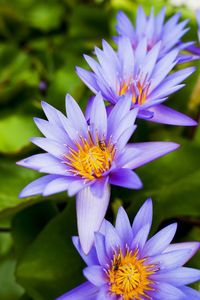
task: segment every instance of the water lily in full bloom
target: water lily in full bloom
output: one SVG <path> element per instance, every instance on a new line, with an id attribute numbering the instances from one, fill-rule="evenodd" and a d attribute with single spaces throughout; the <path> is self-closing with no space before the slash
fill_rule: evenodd
<path id="1" fill-rule="evenodd" d="M 88 266 L 82 271 L 88 282 L 84 283 L 60 297 L 56 300 L 143 300 L 147 299 L 156 300 L 195 300 L 200 299 L 200 292 L 185 286 L 200 279 L 200 270 L 181 266 L 193 256 L 200 247 L 200 242 L 171 243 L 176 231 L 177 225 L 178 224 L 174 223 L 162 229 L 152 237 L 148 239 L 152 221 L 152 202 L 149 198 L 139 210 L 131 226 L 127 215 L 124 209 L 120 206 L 117 216 L 115 227 L 109 222 L 105 220 L 105 233 L 95 232 L 95 244 L 87 256 L 83 253 L 78 236 L 73 238 L 73 243 L 79 253 Z"/>
<path id="2" fill-rule="evenodd" d="M 152 7 L 150 16 L 146 16 L 144 11 L 141 5 L 139 5 L 136 16 L 136 20 L 135 29 L 134 27 L 129 19 L 123 11 L 119 11 L 117 17 L 117 24 L 116 29 L 120 37 L 121 36 L 126 36 L 130 39 L 132 47 L 136 49 L 141 40 L 146 36 L 147 44 L 147 51 L 151 50 L 156 43 L 160 41 L 161 43 L 158 58 L 159 59 L 168 53 L 173 47 L 177 46 L 181 50 L 191 44 L 191 42 L 185 43 L 180 43 L 182 36 L 190 29 L 185 27 L 189 20 L 185 20 L 179 23 L 178 22 L 182 12 L 178 12 L 171 17 L 165 24 L 164 22 L 166 9 L 165 5 L 159 12 L 155 18 L 154 13 L 154 8 Z M 118 37 L 114 37 L 114 41 L 118 42 Z"/>
<path id="3" fill-rule="evenodd" d="M 126 35 L 118 38 L 118 49 L 116 53 L 111 46 L 107 42 L 103 40 L 103 51 L 95 46 L 95 53 L 99 62 L 87 55 L 84 56 L 93 72 L 77 67 L 76 71 L 78 75 L 87 86 L 96 94 L 100 91 L 104 99 L 111 103 L 112 106 L 116 104 L 123 95 L 130 94 L 132 98 L 132 102 L 131 109 L 138 108 L 138 113 L 137 117 L 151 121 L 166 124 L 192 126 L 198 123 L 185 115 L 161 104 L 166 100 L 168 96 L 184 86 L 181 82 L 194 72 L 195 67 L 189 67 L 169 74 L 177 63 L 179 50 L 175 48 L 158 60 L 159 55 L 162 43 L 161 41 L 156 44 L 148 51 L 148 44 L 146 36 L 139 43 L 134 51 L 130 39 Z"/>
<path id="4" fill-rule="evenodd" d="M 137 114 L 137 110 L 130 110 L 131 102 L 131 97 L 127 94 L 117 103 L 108 117 L 102 96 L 99 93 L 95 98 L 91 107 L 89 118 L 90 122 L 89 126 L 80 108 L 75 100 L 69 95 L 66 96 L 66 107 L 67 117 L 47 103 L 43 102 L 42 106 L 48 121 L 42 119 L 36 118 L 34 120 L 39 129 L 45 137 L 35 137 L 31 139 L 33 143 L 47 152 L 45 153 L 37 154 L 22 160 L 18 162 L 19 165 L 37 170 L 37 171 L 48 174 L 32 182 L 21 191 L 19 197 L 25 197 L 40 194 L 46 196 L 64 191 L 68 191 L 69 196 L 77 195 L 76 199 L 77 203 L 77 218 L 79 234 L 84 252 L 88 252 L 93 242 L 93 232 L 98 231 L 105 215 L 109 201 L 110 195 L 110 184 L 133 189 L 138 189 L 142 187 L 142 182 L 135 172 L 132 170 L 178 148 L 179 144 L 168 142 L 154 142 L 127 144 L 135 129 L 134 121 Z"/>

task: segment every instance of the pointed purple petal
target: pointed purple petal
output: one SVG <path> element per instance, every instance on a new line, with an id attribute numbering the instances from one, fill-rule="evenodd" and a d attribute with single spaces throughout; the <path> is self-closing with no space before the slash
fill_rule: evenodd
<path id="1" fill-rule="evenodd" d="M 95 97 L 94 95 L 89 98 L 85 112 L 85 117 L 88 122 L 90 118 L 91 111 Z"/>
<path id="2" fill-rule="evenodd" d="M 152 201 L 149 197 L 149 199 L 147 199 L 138 212 L 135 217 L 133 222 L 132 227 L 133 235 L 136 235 L 143 226 L 147 224 L 148 225 L 150 230 L 152 222 L 153 209 L 152 205 Z"/>
<path id="3" fill-rule="evenodd" d="M 94 232 L 99 230 L 106 212 L 108 206 L 110 195 L 110 187 L 111 186 L 107 185 L 104 192 L 103 198 L 98 198 L 93 195 L 90 190 L 90 187 L 88 187 L 79 192 L 76 199 L 78 229 L 80 240 L 81 245 L 85 254 L 89 252 L 93 244 L 94 238 Z"/>
<path id="4" fill-rule="evenodd" d="M 133 240 L 131 242 L 131 249 L 136 250 L 134 249 L 139 249 L 140 251 L 141 252 L 145 244 L 148 237 L 148 236 L 150 229 L 150 224 L 147 224 L 142 227 L 141 228 L 134 236 Z"/>
<path id="5" fill-rule="evenodd" d="M 185 286 L 179 288 L 184 292 L 185 296 L 186 294 L 186 299 L 192 300 L 196 300 L 200 299 L 200 292 L 189 287 Z"/>
<path id="6" fill-rule="evenodd" d="M 86 282 L 77 287 L 65 294 L 56 299 L 57 300 L 85 300 L 83 299 L 91 300 L 95 300 L 97 296 L 99 289 L 95 286 L 89 282 Z"/>
<path id="7" fill-rule="evenodd" d="M 107 115 L 103 99 L 100 93 L 95 97 L 91 110 L 90 119 L 90 124 L 91 134 L 94 142 L 95 140 L 96 142 L 96 134 L 98 134 L 98 137 L 100 140 L 107 136 Z"/>
<path id="8" fill-rule="evenodd" d="M 108 264 L 109 266 L 110 261 L 108 257 L 106 252 L 105 241 L 105 236 L 102 234 L 98 232 L 95 232 L 95 245 L 98 258 L 100 265 L 104 266 Z"/>
<path id="9" fill-rule="evenodd" d="M 151 275 L 150 274 L 150 279 L 158 281 L 164 281 L 169 283 L 175 286 L 182 286 L 188 284 L 190 284 L 196 281 L 200 280 L 200 270 L 184 267 L 180 267 L 166 272 L 156 272 L 155 274 Z"/>
<path id="10" fill-rule="evenodd" d="M 20 198 L 42 194 L 47 184 L 58 177 L 57 175 L 48 175 L 41 177 L 28 184 L 21 192 L 18 197 Z"/>
<path id="11" fill-rule="evenodd" d="M 170 108 L 163 105 L 157 105 L 152 107 L 148 110 L 151 112 L 153 112 L 153 117 L 149 119 L 149 121 L 154 122 L 165 124 L 173 125 L 186 126 L 195 126 L 199 124 L 196 121 L 185 115 Z"/>
<path id="12" fill-rule="evenodd" d="M 78 236 L 73 236 L 72 239 L 74 245 L 82 258 L 88 266 L 93 265 L 98 265 L 98 260 L 96 251 L 95 247 L 92 247 L 88 255 L 85 255 L 81 247 L 80 240 Z"/>
<path id="13" fill-rule="evenodd" d="M 166 248 L 164 252 L 166 253 L 171 251 L 180 250 L 188 249 L 191 250 L 190 256 L 185 260 L 183 264 L 184 264 L 197 252 L 200 248 L 200 242 L 196 242 L 196 241 L 194 242 L 189 242 L 179 243 L 171 244 Z"/>
<path id="14" fill-rule="evenodd" d="M 30 141 L 39 147 L 53 155 L 59 158 L 62 158 L 65 153 L 67 149 L 65 145 L 59 143 L 53 140 L 48 139 L 43 137 L 33 137 L 35 138 L 31 138 Z"/>
<path id="15" fill-rule="evenodd" d="M 106 221 L 106 227 L 105 242 L 106 250 L 107 254 L 110 259 L 113 257 L 113 252 L 117 251 L 117 249 L 121 249 L 122 243 L 120 238 L 116 230 L 110 222 Z"/>
<path id="16" fill-rule="evenodd" d="M 130 246 L 131 241 L 133 238 L 132 230 L 131 227 L 128 216 L 127 215 L 123 207 L 120 207 L 118 211 L 115 226 L 116 230 L 118 234 L 122 241 L 122 243 L 124 246 L 125 248 L 126 244 L 129 246 Z"/>
<path id="17" fill-rule="evenodd" d="M 124 12 L 120 10 L 117 15 L 117 21 L 118 25 L 116 27 L 117 31 L 119 35 L 127 35 L 130 39 L 134 38 L 135 35 L 133 26 L 131 22 Z"/>
<path id="18" fill-rule="evenodd" d="M 122 168 L 120 169 L 114 170 L 114 171 L 110 173 L 109 180 L 110 183 L 115 185 L 133 189 L 138 189 L 142 188 L 142 183 L 140 179 L 136 173 L 129 169 Z"/>
<path id="19" fill-rule="evenodd" d="M 89 71 L 86 70 L 80 67 L 76 67 L 76 72 L 79 77 L 88 87 L 92 92 L 96 94 L 99 90 L 98 84 L 97 84 L 95 76 L 93 72 Z"/>
<path id="20" fill-rule="evenodd" d="M 112 132 L 116 130 L 118 126 L 121 121 L 129 111 L 131 107 L 132 99 L 133 98 L 129 95 L 127 94 L 123 96 L 122 96 L 114 106 L 109 115 L 108 120 L 108 127 L 107 134 L 108 140 L 112 134 Z"/>
<path id="21" fill-rule="evenodd" d="M 85 137 L 89 136 L 88 135 L 88 128 L 87 123 L 83 114 L 77 102 L 68 94 L 67 93 L 65 101 L 66 105 L 66 110 L 67 116 L 69 119 L 74 128 L 78 131 L 80 136 Z"/>
<path id="22" fill-rule="evenodd" d="M 165 271 L 166 270 L 174 269 L 183 265 L 188 258 L 191 254 L 191 250 L 189 249 L 182 249 L 184 250 L 179 250 L 167 252 L 156 256 L 150 257 L 146 260 L 146 263 L 151 265 L 152 264 L 156 264 L 160 271 L 161 270 Z"/>
<path id="23" fill-rule="evenodd" d="M 48 196 L 57 193 L 62 192 L 68 190 L 69 184 L 71 184 L 74 179 L 73 177 L 61 176 L 60 177 L 53 180 L 45 186 L 44 190 L 43 191 L 43 196 Z"/>
<path id="24" fill-rule="evenodd" d="M 140 143 L 130 144 L 126 146 L 132 149 L 137 149 L 141 150 L 141 153 L 132 161 L 128 163 L 123 167 L 127 168 L 134 169 L 139 167 L 157 158 L 173 151 L 180 147 L 180 145 L 176 143 L 170 142 L 147 142 L 143 143 Z"/>
<path id="25" fill-rule="evenodd" d="M 133 160 L 134 159 L 141 153 L 139 149 L 136 149 L 134 150 L 127 147 L 125 147 L 123 151 L 119 155 L 116 159 L 115 162 L 117 168 L 121 168 L 125 166 L 128 162 Z"/>
<path id="26" fill-rule="evenodd" d="M 143 250 L 143 256 L 151 256 L 160 254 L 160 253 L 166 249 L 172 240 L 175 234 L 177 227 L 177 223 L 172 223 L 174 224 L 169 225 L 161 230 L 156 234 L 149 240 L 147 242 Z"/>
<path id="27" fill-rule="evenodd" d="M 186 300 L 185 297 L 184 293 L 178 288 L 168 283 L 164 282 L 159 282 L 156 286 L 156 291 L 147 291 L 147 295 L 148 295 L 153 298 L 150 299 L 157 300 L 168 300 L 166 299 L 175 300 Z"/>
<path id="28" fill-rule="evenodd" d="M 92 265 L 94 266 L 90 266 L 84 269 L 83 272 L 84 276 L 93 284 L 96 286 L 100 286 L 104 285 L 107 281 L 107 277 L 105 272 L 102 267 L 97 265 Z"/>

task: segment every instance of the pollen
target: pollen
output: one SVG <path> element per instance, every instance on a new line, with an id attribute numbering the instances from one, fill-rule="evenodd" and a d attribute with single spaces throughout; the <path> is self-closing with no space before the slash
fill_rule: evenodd
<path id="1" fill-rule="evenodd" d="M 131 78 L 127 81 L 123 80 L 117 88 L 117 93 L 119 96 L 124 95 L 128 92 L 131 92 L 132 94 L 132 100 L 133 104 L 138 105 L 139 105 L 143 104 L 146 100 L 146 99 L 150 84 L 150 82 L 146 84 L 144 79 L 143 83 L 141 83 L 139 79 L 134 82 L 133 83 Z"/>
<path id="2" fill-rule="evenodd" d="M 106 272 L 109 282 L 110 294 L 114 293 L 116 295 L 121 299 L 126 300 L 130 300 L 134 299 L 138 300 L 147 299 L 152 299 L 145 293 L 148 291 L 153 291 L 155 290 L 154 286 L 154 282 L 148 278 L 148 277 L 156 272 L 156 265 L 149 265 L 144 263 L 147 258 L 139 259 L 138 256 L 138 249 L 133 252 L 126 249 L 126 253 L 127 254 L 123 255 L 121 250 L 114 252 L 112 263 L 110 268 Z"/>
<path id="3" fill-rule="evenodd" d="M 64 156 L 66 160 L 65 164 L 70 167 L 69 171 L 86 179 L 87 180 L 93 180 L 98 178 L 102 176 L 106 172 L 110 169 L 114 157 L 115 151 L 115 146 L 111 144 L 111 140 L 106 144 L 105 137 L 101 141 L 96 134 L 96 139 L 94 142 L 90 133 L 87 139 L 80 137 L 81 143 L 75 142 L 76 149 L 69 147 L 69 153 L 65 154 Z"/>

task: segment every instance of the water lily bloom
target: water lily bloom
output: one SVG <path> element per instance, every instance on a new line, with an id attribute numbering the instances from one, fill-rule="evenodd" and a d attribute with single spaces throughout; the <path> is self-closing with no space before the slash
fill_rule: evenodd
<path id="1" fill-rule="evenodd" d="M 82 271 L 88 281 L 60 297 L 56 300 L 135 300 L 142 300 L 146 299 L 159 300 L 195 300 L 200 299 L 200 293 L 186 285 L 196 281 L 200 279 L 200 270 L 181 266 L 186 262 L 196 253 L 200 246 L 200 242 L 190 242 L 170 244 L 176 232 L 177 224 L 174 223 L 162 229 L 147 241 L 152 221 L 152 202 L 149 198 L 139 210 L 131 226 L 127 215 L 124 209 L 120 206 L 117 216 L 115 227 L 109 222 L 105 220 L 105 233 L 94 232 L 95 238 L 95 243 L 87 257 L 82 251 L 78 237 L 73 237 L 73 243 L 79 253 L 88 266 Z"/>
<path id="2" fill-rule="evenodd" d="M 93 232 L 98 231 L 106 212 L 110 196 L 110 191 L 109 184 L 120 186 L 133 189 L 138 189 L 142 187 L 142 182 L 135 172 L 131 170 L 178 148 L 179 144 L 168 142 L 154 142 L 127 144 L 136 127 L 134 120 L 137 114 L 137 110 L 130 110 L 131 102 L 131 97 L 128 95 L 124 96 L 116 105 L 108 117 L 102 96 L 99 94 L 95 97 L 89 115 L 90 123 L 89 126 L 80 108 L 74 99 L 69 95 L 66 96 L 66 107 L 67 117 L 47 103 L 42 102 L 42 106 L 48 121 L 42 119 L 36 118 L 34 120 L 39 129 L 45 137 L 35 137 L 31 139 L 33 143 L 47 152 L 45 153 L 37 154 L 22 160 L 18 162 L 19 165 L 37 170 L 37 171 L 48 174 L 32 182 L 23 189 L 18 197 L 25 197 L 40 194 L 46 196 L 63 191 L 68 191 L 69 196 L 77 195 L 77 217 L 79 234 L 84 251 L 88 252 L 93 242 Z M 86 229 L 85 224 L 89 224 Z"/>
<path id="3" fill-rule="evenodd" d="M 100 91 L 104 99 L 111 103 L 112 106 L 116 104 L 123 95 L 130 94 L 132 98 L 132 103 L 131 108 L 139 110 L 137 117 L 151 121 L 160 123 L 178 125 L 192 126 L 198 124 L 194 120 L 172 109 L 161 104 L 166 100 L 168 96 L 184 86 L 181 82 L 194 72 L 195 67 L 190 67 L 168 74 L 176 64 L 178 60 L 177 56 L 179 51 L 178 49 L 173 49 L 158 61 L 159 54 L 161 49 L 162 41 L 159 42 L 148 51 L 148 44 L 146 36 L 140 41 L 135 50 L 132 47 L 130 39 L 125 36 L 118 38 L 118 49 L 116 53 L 111 46 L 107 42 L 103 40 L 103 51 L 95 46 L 95 53 L 99 62 L 87 55 L 84 56 L 93 72 L 77 67 L 76 71 L 78 75 L 87 86 L 96 94 Z"/>
<path id="4" fill-rule="evenodd" d="M 189 20 L 185 20 L 179 23 L 178 22 L 182 12 L 179 12 L 174 15 L 165 23 L 164 22 L 166 9 L 165 5 L 159 12 L 155 18 L 153 6 L 152 8 L 150 16 L 146 16 L 144 11 L 141 5 L 139 5 L 136 16 L 136 23 L 134 28 L 130 20 L 123 11 L 119 11 L 117 17 L 117 24 L 116 29 L 120 37 L 121 36 L 126 36 L 130 39 L 132 47 L 136 49 L 141 40 L 146 36 L 147 44 L 147 51 L 151 50 L 154 45 L 161 40 L 161 44 L 159 52 L 158 59 L 162 57 L 168 53 L 174 46 L 178 46 L 180 51 L 192 43 L 184 43 L 180 44 L 181 37 L 190 29 L 185 27 Z M 118 37 L 114 37 L 114 41 L 118 42 Z"/>

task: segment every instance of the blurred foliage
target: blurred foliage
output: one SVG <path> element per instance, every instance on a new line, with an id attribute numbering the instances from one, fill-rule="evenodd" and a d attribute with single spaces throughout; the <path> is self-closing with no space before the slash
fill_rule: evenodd
<path id="1" fill-rule="evenodd" d="M 101 38 L 105 39 L 113 45 L 112 35 L 116 35 L 115 27 L 117 10 L 122 8 L 134 22 L 138 4 L 142 4 L 148 14 L 153 4 L 157 13 L 163 5 L 167 5 L 167 18 L 180 9 L 172 6 L 165 0 L 107 0 L 73 0 L 46 0 L 0 0 L 0 169 L 0 300 L 48 300 L 53 299 L 84 281 L 82 274 L 83 263 L 72 245 L 71 236 L 77 235 L 74 199 L 69 199 L 65 193 L 45 198 L 39 196 L 22 199 L 18 199 L 18 194 L 24 186 L 39 176 L 35 171 L 16 166 L 15 161 L 40 151 L 28 141 L 33 135 L 38 137 L 39 133 L 31 117 L 44 117 L 40 103 L 42 99 L 64 112 L 64 100 L 66 93 L 70 93 L 79 103 L 84 110 L 90 93 L 75 73 L 75 65 L 88 68 L 82 56 L 85 53 L 91 54 L 95 45 L 101 47 Z M 179 224 L 176 241 L 198 240 L 200 233 L 200 210 L 199 193 L 200 171 L 200 128 L 185 128 L 140 121 L 134 137 L 134 141 L 167 140 L 180 142 L 182 146 L 179 150 L 138 169 L 137 172 L 144 184 L 144 188 L 138 192 L 116 187 L 112 187 L 112 197 L 107 216 L 110 221 L 114 221 L 119 205 L 124 205 L 131 220 L 147 197 L 152 197 L 154 204 L 154 220 L 152 232 L 176 219 Z M 167 103 L 172 107 L 197 119 L 200 115 L 199 80 L 198 71 L 186 80 L 186 87 L 171 96 Z M 197 40 L 197 28 L 194 12 L 185 7 L 181 7 L 182 19 L 190 18 L 190 30 L 183 40 Z M 194 267 L 199 267 L 199 253 L 187 264 Z M 199 62 L 194 63 L 199 70 Z M 199 284 L 194 287 L 200 289 Z"/>

